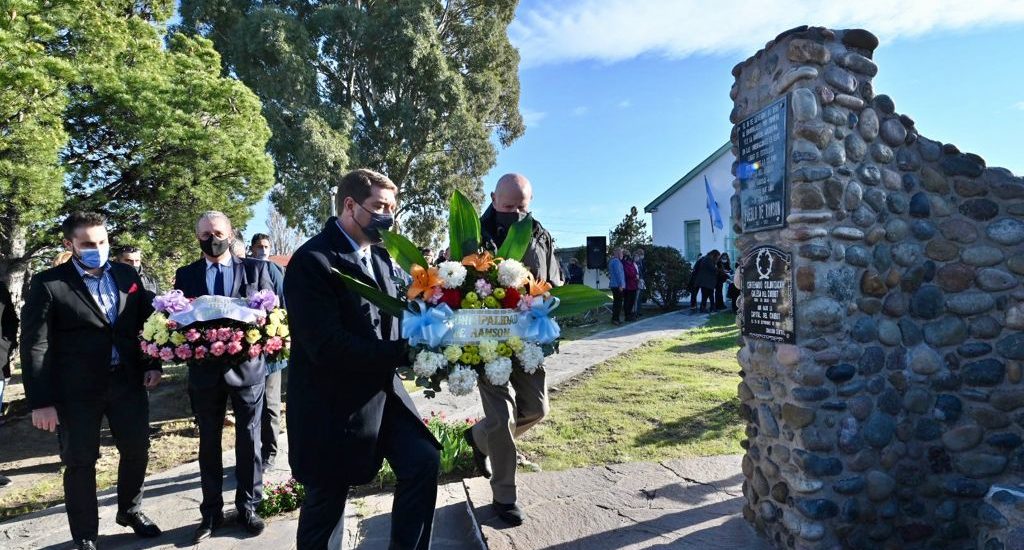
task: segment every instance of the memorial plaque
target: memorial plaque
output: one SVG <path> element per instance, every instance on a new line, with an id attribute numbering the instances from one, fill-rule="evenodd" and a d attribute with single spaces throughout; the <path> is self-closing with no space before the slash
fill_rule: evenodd
<path id="1" fill-rule="evenodd" d="M 787 97 L 782 97 L 738 125 L 738 142 L 739 156 L 735 175 L 740 181 L 741 226 L 744 233 L 784 227 L 787 207 Z"/>
<path id="2" fill-rule="evenodd" d="M 781 343 L 795 343 L 794 308 L 794 300 L 792 270 L 792 255 L 774 246 L 761 246 L 753 249 L 742 258 L 741 265 L 743 308 L 743 334 L 749 336 Z"/>

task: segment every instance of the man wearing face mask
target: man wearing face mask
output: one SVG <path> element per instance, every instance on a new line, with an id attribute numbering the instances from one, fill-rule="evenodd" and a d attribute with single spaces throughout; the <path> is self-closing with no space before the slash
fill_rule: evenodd
<path id="1" fill-rule="evenodd" d="M 262 498 L 261 415 L 264 404 L 266 368 L 263 358 L 255 358 L 222 371 L 189 363 L 188 390 L 191 404 L 200 433 L 199 459 L 203 500 L 200 506 L 201 521 L 194 534 L 195 544 L 209 537 L 226 521 L 222 496 L 223 474 L 221 440 L 227 402 L 231 400 L 236 422 L 235 452 L 236 458 L 235 476 L 236 482 L 235 505 L 238 523 L 251 534 L 258 535 L 264 530 L 264 523 L 255 512 Z M 203 256 L 200 260 L 178 269 L 175 278 L 175 288 L 182 291 L 188 299 L 210 294 L 245 299 L 261 290 L 274 290 L 266 262 L 237 256 L 230 251 L 236 238 L 230 220 L 222 212 L 208 211 L 199 218 L 196 225 L 196 237 Z"/>
<path id="2" fill-rule="evenodd" d="M 127 245 L 119 248 L 115 259 L 120 263 L 128 265 L 137 271 L 143 283 L 143 287 L 149 292 L 156 295 L 161 293 L 158 282 L 145 272 L 142 262 L 142 254 L 140 249 L 135 246 Z"/>
<path id="3" fill-rule="evenodd" d="M 399 321 L 351 291 L 332 270 L 340 271 L 395 298 L 398 293 L 391 275 L 392 263 L 387 251 L 379 246 L 381 231 L 392 227 L 397 187 L 385 175 L 361 168 L 344 175 L 335 198 L 338 217 L 329 219 L 323 230 L 296 251 L 289 262 L 285 283 L 292 340 L 289 370 L 290 403 L 287 409 L 290 467 L 295 478 L 307 487 L 298 522 L 297 549 L 326 549 L 343 515 L 349 487 L 372 481 L 386 458 L 398 477 L 391 519 L 390 550 L 425 550 L 429 548 L 437 488 L 440 445 L 425 426 L 395 370 L 410 363 L 408 343 L 400 338 Z"/>
<path id="4" fill-rule="evenodd" d="M 490 478 L 493 495 L 493 506 L 500 519 L 513 526 L 523 524 L 525 513 L 517 505 L 516 481 L 517 453 L 515 439 L 542 420 L 549 411 L 545 373 L 541 368 L 530 376 L 519 369 L 514 369 L 509 382 L 500 386 L 487 383 L 485 377 L 481 377 L 479 386 L 485 418 L 463 434 L 473 450 L 476 466 L 483 476 Z M 481 218 L 482 237 L 485 247 L 493 251 L 500 247 L 512 225 L 528 216 L 532 195 L 532 186 L 526 178 L 519 174 L 507 174 L 500 178 L 491 196 L 492 202 Z M 554 253 L 554 239 L 535 219 L 533 225 L 533 238 L 523 259 L 524 264 L 538 280 L 549 281 L 554 287 L 563 285 L 560 268 Z"/>
<path id="5" fill-rule="evenodd" d="M 62 222 L 64 245 L 73 254 L 70 261 L 34 275 L 22 312 L 21 358 L 27 400 L 32 410 L 32 423 L 36 428 L 58 433 L 61 459 L 65 468 L 63 478 L 66 509 L 74 544 L 81 549 L 95 549 L 98 532 L 98 513 L 95 464 L 99 456 L 102 418 L 106 418 L 120 455 L 117 486 L 117 524 L 132 528 L 139 537 L 160 536 L 161 530 L 141 512 L 142 488 L 148 461 L 149 431 L 147 390 L 157 387 L 162 375 L 159 363 L 141 353 L 137 337 L 147 317 L 152 313 L 151 295 L 145 291 L 135 269 L 108 261 L 109 245 L 104 216 L 94 213 L 75 212 Z"/>

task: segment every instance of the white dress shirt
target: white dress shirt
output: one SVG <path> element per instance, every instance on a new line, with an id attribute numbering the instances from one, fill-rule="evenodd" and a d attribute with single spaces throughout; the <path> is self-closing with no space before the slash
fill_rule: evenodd
<path id="1" fill-rule="evenodd" d="M 230 296 L 233 290 L 234 264 L 234 258 L 229 254 L 227 257 L 216 263 L 212 262 L 207 258 L 205 259 L 207 268 L 206 271 L 206 282 L 209 295 L 213 295 L 214 291 L 215 279 L 217 271 L 215 265 L 219 264 L 223 273 L 224 291 L 226 295 Z"/>
<path id="2" fill-rule="evenodd" d="M 339 220 L 336 222 L 339 228 L 352 246 L 360 260 L 361 266 L 366 274 L 375 279 L 372 257 L 372 252 L 370 247 L 361 248 L 358 244 L 343 228 Z"/>

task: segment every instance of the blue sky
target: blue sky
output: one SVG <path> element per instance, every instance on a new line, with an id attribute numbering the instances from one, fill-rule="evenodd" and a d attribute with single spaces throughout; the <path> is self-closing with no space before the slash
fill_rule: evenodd
<path id="1" fill-rule="evenodd" d="M 1024 72 L 1020 71 L 1019 52 L 1024 51 L 1024 2 L 965 3 L 949 0 L 907 1 L 897 14 L 897 3 L 863 0 L 856 11 L 845 11 L 828 2 L 781 0 L 736 1 L 720 13 L 707 11 L 708 3 L 682 0 L 649 0 L 641 4 L 619 0 L 567 0 L 556 2 L 522 1 L 509 34 L 522 53 L 521 109 L 527 122 L 527 133 L 509 148 L 499 151 L 498 163 L 484 181 L 489 191 L 503 172 L 523 172 L 535 185 L 534 215 L 551 230 L 560 246 L 581 245 L 587 235 L 605 235 L 634 205 L 640 209 L 729 138 L 731 67 L 756 51 L 779 32 L 805 21 L 837 28 L 864 27 L 883 40 L 874 57 L 881 69 L 874 81 L 876 92 L 891 95 L 899 112 L 911 116 L 922 134 L 983 156 L 990 166 L 1002 166 L 1024 175 L 1021 130 L 1024 125 Z M 266 201 L 257 206 L 245 234 L 265 229 Z"/>

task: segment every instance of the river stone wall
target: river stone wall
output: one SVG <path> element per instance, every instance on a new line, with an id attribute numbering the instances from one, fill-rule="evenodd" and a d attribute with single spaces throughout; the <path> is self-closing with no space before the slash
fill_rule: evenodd
<path id="1" fill-rule="evenodd" d="M 787 228 L 743 234 L 738 219 L 733 220 L 741 254 L 764 243 L 792 252 L 797 344 L 788 346 L 744 336 L 739 358 L 744 379 L 739 390 L 747 426 L 743 464 L 746 517 L 779 548 L 1024 548 L 1020 511 L 1024 509 L 1024 386 L 1021 382 L 1024 348 L 1024 181 L 1002 168 L 988 168 L 981 157 L 921 136 L 913 119 L 898 113 L 892 98 L 875 94 L 871 81 L 879 69 L 871 57 L 878 39 L 867 31 L 799 27 L 782 34 L 754 56 L 733 68 L 734 126 L 785 94 L 789 96 Z M 733 214 L 740 216 L 739 194 L 733 196 Z"/>

